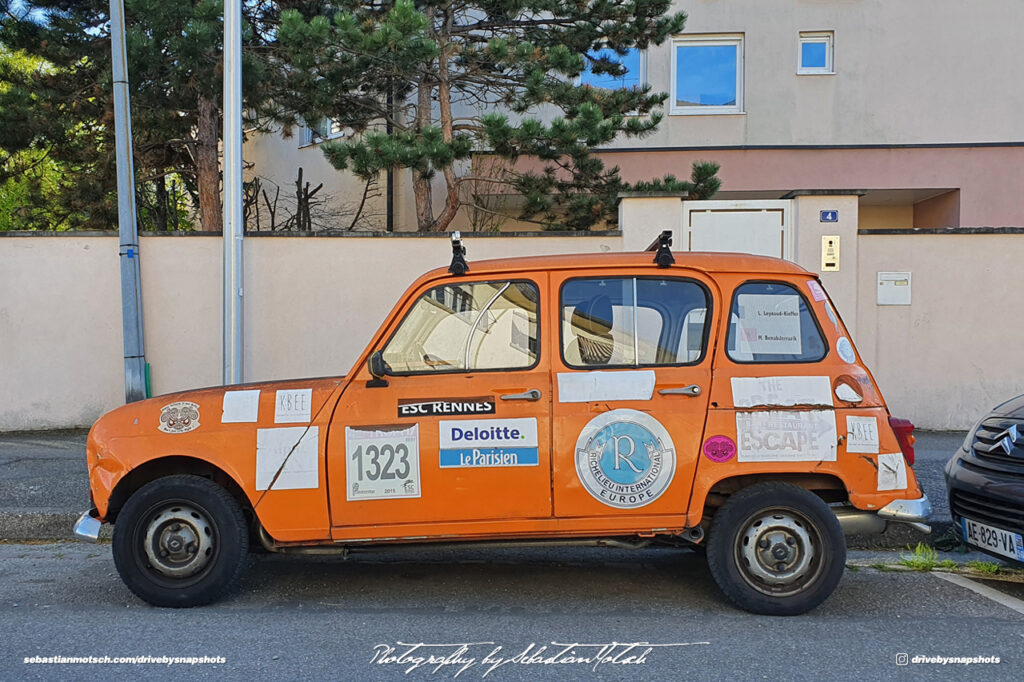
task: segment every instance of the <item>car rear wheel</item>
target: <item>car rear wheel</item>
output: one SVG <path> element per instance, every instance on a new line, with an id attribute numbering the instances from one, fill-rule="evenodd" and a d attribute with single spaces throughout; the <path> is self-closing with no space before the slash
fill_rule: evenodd
<path id="1" fill-rule="evenodd" d="M 245 518 L 240 507 L 227 491 L 212 481 L 197 476 L 177 475 L 158 479 L 147 484 L 134 493 L 119 512 L 113 535 L 113 556 L 119 575 L 132 592 L 152 605 L 170 607 L 189 607 L 210 603 L 229 591 L 242 574 L 247 560 L 248 534 Z"/>
<path id="2" fill-rule="evenodd" d="M 713 578 L 725 595 L 740 608 L 756 613 L 770 615 L 795 615 L 807 612 L 822 603 L 834 590 L 842 576 L 846 554 L 845 539 L 838 521 L 827 505 L 814 493 L 794 485 L 783 483 L 763 483 L 746 488 L 731 496 L 715 515 L 708 542 L 707 559 Z"/>

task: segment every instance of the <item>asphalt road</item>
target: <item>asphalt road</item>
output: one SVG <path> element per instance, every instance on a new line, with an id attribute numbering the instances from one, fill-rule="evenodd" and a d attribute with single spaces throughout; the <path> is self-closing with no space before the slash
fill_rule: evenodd
<path id="1" fill-rule="evenodd" d="M 930 574 L 848 569 L 834 596 L 811 614 L 789 618 L 754 616 L 729 606 L 715 589 L 701 556 L 685 550 L 476 550 L 454 556 L 442 551 L 370 555 L 348 562 L 332 557 L 256 556 L 239 590 L 213 606 L 186 610 L 154 609 L 134 598 L 118 580 L 107 545 L 51 544 L 47 545 L 0 545 L 0 676 L 9 679 L 106 679 L 191 677 L 248 680 L 270 676 L 354 680 L 447 680 L 472 658 L 459 680 L 607 680 L 752 679 L 785 680 L 945 679 L 1018 680 L 1024 659 L 1024 603 L 1016 601 L 1016 610 Z M 574 656 L 593 657 L 600 649 L 582 645 L 643 642 L 669 646 L 618 648 L 619 664 L 506 662 L 487 673 L 495 661 L 547 646 L 541 658 L 561 649 L 550 643 L 575 643 Z M 134 665 L 26 664 L 26 656 L 224 657 L 221 664 Z M 1000 664 L 912 663 L 915 656 L 1000 657 Z M 460 665 L 413 667 L 420 655 L 462 658 Z M 399 662 L 380 662 L 383 652 L 398 657 L 416 643 L 448 645 L 417 649 Z M 902 653 L 911 663 L 898 665 Z M 470 644 L 460 655 L 458 644 Z"/>

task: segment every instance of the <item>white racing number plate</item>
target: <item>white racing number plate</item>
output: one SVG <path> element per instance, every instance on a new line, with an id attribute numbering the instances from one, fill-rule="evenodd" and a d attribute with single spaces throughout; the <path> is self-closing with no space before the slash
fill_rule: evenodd
<path id="1" fill-rule="evenodd" d="M 963 537 L 967 543 L 1015 560 L 1024 562 L 1024 542 L 1021 534 L 994 527 L 964 517 L 961 522 Z"/>
<path id="2" fill-rule="evenodd" d="M 359 427 L 346 427 L 346 475 L 347 501 L 378 499 L 420 498 L 420 481 L 418 425 L 409 426 Z"/>

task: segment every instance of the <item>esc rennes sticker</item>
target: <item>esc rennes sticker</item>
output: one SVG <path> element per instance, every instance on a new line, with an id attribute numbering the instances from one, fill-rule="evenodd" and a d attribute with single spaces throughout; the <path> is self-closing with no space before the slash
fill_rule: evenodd
<path id="1" fill-rule="evenodd" d="M 583 486 L 595 499 L 609 506 L 625 509 L 639 508 L 651 503 L 663 494 L 673 479 L 676 463 L 674 445 L 666 429 L 656 420 L 645 413 L 629 409 L 616 409 L 595 417 L 582 430 L 577 440 L 575 462 L 577 473 Z"/>

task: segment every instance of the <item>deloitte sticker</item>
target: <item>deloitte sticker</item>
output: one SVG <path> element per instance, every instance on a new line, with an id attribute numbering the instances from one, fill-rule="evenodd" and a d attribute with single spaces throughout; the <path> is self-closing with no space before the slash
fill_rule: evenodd
<path id="1" fill-rule="evenodd" d="M 666 429 L 656 420 L 644 412 L 628 409 L 616 409 L 593 418 L 584 428 L 577 439 L 575 461 L 577 473 L 585 489 L 596 499 L 609 506 L 627 509 L 642 507 L 652 502 L 664 493 L 673 479 L 676 462 L 673 442 Z"/>

